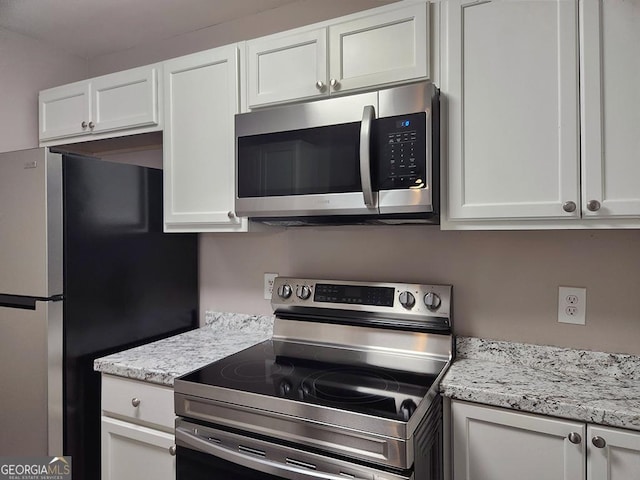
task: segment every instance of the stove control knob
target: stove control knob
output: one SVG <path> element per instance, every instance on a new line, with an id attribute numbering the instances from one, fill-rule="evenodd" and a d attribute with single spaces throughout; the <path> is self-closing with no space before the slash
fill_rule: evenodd
<path id="1" fill-rule="evenodd" d="M 296 291 L 296 295 L 299 299 L 303 300 L 307 300 L 311 295 L 311 290 L 309 286 L 305 285 L 297 287 Z"/>
<path id="2" fill-rule="evenodd" d="M 415 411 L 417 407 L 414 401 L 410 399 L 407 399 L 402 402 L 400 406 L 400 412 L 404 421 L 409 421 L 410 418 Z"/>
<path id="3" fill-rule="evenodd" d="M 425 295 L 424 299 L 424 303 L 427 308 L 431 311 L 435 311 L 439 308 L 441 304 L 441 300 L 439 296 L 432 292 L 430 292 Z"/>
<path id="4" fill-rule="evenodd" d="M 292 294 L 292 289 L 290 285 L 286 284 L 284 284 L 279 287 L 277 291 L 279 297 L 283 299 L 288 299 Z"/>
<path id="5" fill-rule="evenodd" d="M 407 291 L 404 291 L 400 293 L 399 297 L 399 301 L 402 306 L 406 309 L 412 309 L 415 304 L 415 298 L 413 294 Z"/>
<path id="6" fill-rule="evenodd" d="M 280 396 L 286 396 L 291 392 L 292 388 L 292 387 L 291 383 L 287 380 L 282 380 L 279 385 L 279 392 Z"/>

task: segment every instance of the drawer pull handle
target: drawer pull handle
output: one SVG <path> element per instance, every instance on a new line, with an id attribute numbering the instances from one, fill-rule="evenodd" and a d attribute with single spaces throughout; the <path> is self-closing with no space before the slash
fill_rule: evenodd
<path id="1" fill-rule="evenodd" d="M 131 401 L 131 403 L 133 407 L 137 407 L 139 406 L 141 402 L 139 398 L 134 397 Z"/>
<path id="2" fill-rule="evenodd" d="M 168 448 L 170 449 L 168 449 L 171 456 L 175 456 L 176 454 L 176 447 L 177 446 L 173 445 Z"/>
<path id="3" fill-rule="evenodd" d="M 592 444 L 597 448 L 603 448 L 606 446 L 606 442 L 604 438 L 598 436 L 594 436 L 592 439 Z"/>

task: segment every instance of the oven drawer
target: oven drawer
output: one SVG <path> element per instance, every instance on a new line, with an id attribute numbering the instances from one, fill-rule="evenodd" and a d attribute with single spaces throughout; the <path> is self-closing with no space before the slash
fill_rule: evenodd
<path id="1" fill-rule="evenodd" d="M 173 392 L 173 388 L 102 374 L 102 406 L 103 414 L 109 416 L 120 417 L 136 423 L 155 425 L 169 431 L 173 430 L 175 421 Z"/>
<path id="2" fill-rule="evenodd" d="M 176 425 L 177 465 L 177 480 L 207 480 L 211 478 L 227 478 L 237 480 L 277 480 L 281 479 L 296 480 L 347 480 L 416 480 L 412 471 L 392 472 L 347 460 L 310 452 L 304 450 L 217 429 L 212 427 L 188 422 L 179 418 Z"/>

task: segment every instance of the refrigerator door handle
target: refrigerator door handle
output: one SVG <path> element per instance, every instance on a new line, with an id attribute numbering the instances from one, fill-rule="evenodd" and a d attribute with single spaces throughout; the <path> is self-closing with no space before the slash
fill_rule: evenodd
<path id="1" fill-rule="evenodd" d="M 63 295 L 55 295 L 49 298 L 43 297 L 34 297 L 2 294 L 1 294 L 0 295 L 0 307 L 32 310 L 36 310 L 36 302 L 41 301 L 50 301 L 54 302 L 61 301 L 64 299 Z"/>

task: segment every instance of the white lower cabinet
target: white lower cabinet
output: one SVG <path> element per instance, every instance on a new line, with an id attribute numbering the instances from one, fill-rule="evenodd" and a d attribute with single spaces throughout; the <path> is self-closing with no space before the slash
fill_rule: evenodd
<path id="1" fill-rule="evenodd" d="M 155 480 L 175 480 L 175 457 L 169 453 L 170 449 L 174 449 L 174 435 L 153 429 L 107 417 L 103 417 L 101 422 L 102 428 L 102 480 L 138 480 L 144 478 L 151 478 Z"/>
<path id="2" fill-rule="evenodd" d="M 506 409 L 484 406 L 453 400 L 451 404 L 451 415 L 452 479 L 457 480 L 626 480 L 640 478 L 640 434 L 620 429 L 586 424 L 585 423 L 511 411 Z"/>
<path id="3" fill-rule="evenodd" d="M 156 480 L 175 480 L 175 458 L 173 389 L 171 388 L 103 374 L 102 378 L 101 459 L 102 480 L 138 480 L 142 478 L 152 478 Z"/>

